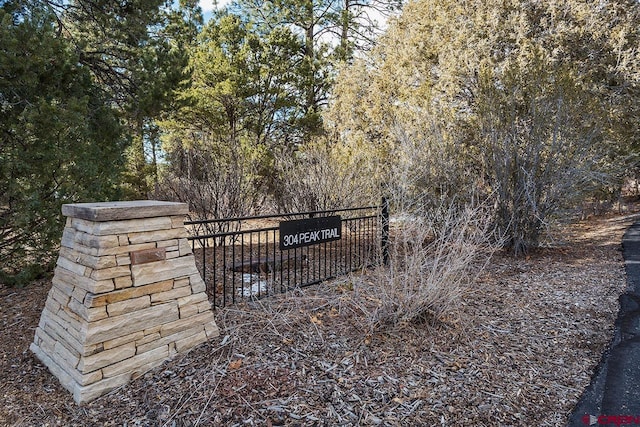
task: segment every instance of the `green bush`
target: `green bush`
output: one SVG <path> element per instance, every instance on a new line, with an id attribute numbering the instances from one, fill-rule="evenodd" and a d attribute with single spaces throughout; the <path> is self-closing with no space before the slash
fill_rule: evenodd
<path id="1" fill-rule="evenodd" d="M 104 100 L 103 95 L 66 41 L 60 37 L 55 17 L 40 6 L 30 7 L 10 1 L 2 4 L 0 11 L 0 131 L 2 142 L 0 149 L 0 279 L 6 284 L 18 284 L 35 277 L 52 265 L 53 254 L 58 245 L 63 225 L 61 211 L 61 204 L 82 201 L 104 200 L 115 196 L 121 165 L 122 139 L 117 117 Z"/>

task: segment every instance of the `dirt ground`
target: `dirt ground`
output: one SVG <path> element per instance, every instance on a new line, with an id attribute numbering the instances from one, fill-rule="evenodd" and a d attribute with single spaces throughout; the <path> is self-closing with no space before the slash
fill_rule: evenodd
<path id="1" fill-rule="evenodd" d="M 0 355 L 0 425 L 21 426 L 85 425 L 126 426 L 232 426 L 237 425 L 286 426 L 400 426 L 467 425 L 564 426 L 610 339 L 618 306 L 617 299 L 626 286 L 620 243 L 625 228 L 640 217 L 629 215 L 593 219 L 571 225 L 548 247 L 520 260 L 504 254 L 496 255 L 448 319 L 437 324 L 407 325 L 370 335 L 357 314 L 340 305 L 340 294 L 349 291 L 348 278 L 249 304 L 217 310 L 216 315 L 222 336 L 170 361 L 125 386 L 80 407 L 28 349 L 50 286 L 47 279 L 24 288 L 0 287 Z"/>

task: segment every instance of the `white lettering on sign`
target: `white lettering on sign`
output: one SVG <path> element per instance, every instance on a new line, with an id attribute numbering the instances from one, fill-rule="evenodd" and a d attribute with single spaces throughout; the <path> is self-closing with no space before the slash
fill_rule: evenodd
<path id="1" fill-rule="evenodd" d="M 280 238 L 280 249 L 285 250 L 322 243 L 328 242 L 341 239 L 341 230 L 342 226 L 340 216 L 331 216 L 329 217 L 318 217 L 299 220 L 285 221 L 281 222 L 279 226 Z"/>
<path id="2" fill-rule="evenodd" d="M 283 242 L 285 247 L 300 245 L 306 245 L 329 239 L 335 239 L 339 237 L 339 232 L 337 228 L 333 228 L 329 229 L 325 229 L 312 231 L 302 232 L 295 234 L 291 234 L 283 235 Z"/>
<path id="3" fill-rule="evenodd" d="M 338 230 L 337 228 L 334 228 L 330 229 L 321 230 L 322 232 L 322 239 L 328 239 L 337 238 L 338 236 Z"/>

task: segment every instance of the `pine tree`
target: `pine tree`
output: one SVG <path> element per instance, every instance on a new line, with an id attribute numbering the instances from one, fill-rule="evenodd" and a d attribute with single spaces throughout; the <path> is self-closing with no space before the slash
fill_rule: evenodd
<path id="1" fill-rule="evenodd" d="M 58 21 L 53 13 L 39 2 L 7 1 L 0 8 L 0 131 L 0 258 L 2 282 L 29 281 L 33 273 L 46 270 L 62 230 L 61 203 L 110 199 L 116 194 L 123 142 L 117 116 L 108 105 L 104 92 L 94 82 L 88 69 L 79 63 L 78 55 L 60 34 Z"/>

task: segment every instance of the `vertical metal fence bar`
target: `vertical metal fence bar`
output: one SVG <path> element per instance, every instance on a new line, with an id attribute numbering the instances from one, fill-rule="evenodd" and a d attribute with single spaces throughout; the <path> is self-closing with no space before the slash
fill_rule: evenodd
<path id="1" fill-rule="evenodd" d="M 367 253 L 367 238 L 369 234 L 367 228 L 367 220 L 363 218 L 362 223 L 362 266 L 365 267 L 368 265 L 367 260 L 368 262 Z"/>
<path id="2" fill-rule="evenodd" d="M 358 235 L 357 220 L 352 221 L 354 229 L 352 234 L 353 240 L 352 248 L 353 252 L 353 268 L 357 268 L 358 246 Z"/>
<path id="3" fill-rule="evenodd" d="M 340 240 L 339 251 L 339 255 L 340 263 L 345 265 L 341 270 L 346 271 L 346 264 L 344 258 L 344 241 L 345 243 L 344 237 L 347 236 L 344 225 L 342 227 L 341 233 L 342 232 L 343 239 Z"/>
<path id="4" fill-rule="evenodd" d="M 335 253 L 336 261 L 336 276 L 340 274 L 342 274 L 342 269 L 341 271 L 340 265 L 342 262 L 342 257 L 340 256 L 340 252 L 342 247 L 341 244 L 342 243 L 340 240 L 334 243 L 336 243 Z"/>
<path id="5" fill-rule="evenodd" d="M 318 278 L 318 280 L 321 276 L 321 269 L 322 255 L 319 248 L 316 247 L 314 251 L 317 260 L 313 267 L 314 269 L 314 278 Z"/>
<path id="6" fill-rule="evenodd" d="M 317 272 L 315 267 L 315 263 L 319 255 L 316 246 L 311 246 L 307 248 L 306 258 L 304 261 L 304 268 L 306 268 L 306 283 L 312 283 L 316 281 L 318 276 L 317 277 Z"/>
<path id="7" fill-rule="evenodd" d="M 222 261 L 223 265 L 222 265 L 223 287 L 223 306 L 227 306 L 227 283 L 226 266 L 227 262 L 226 261 L 226 237 L 221 238 L 222 246 Z"/>
<path id="8" fill-rule="evenodd" d="M 337 263 L 336 256 L 337 241 L 333 241 L 329 243 L 330 271 L 330 276 L 334 276 L 335 275 Z"/>
<path id="9" fill-rule="evenodd" d="M 362 219 L 359 220 L 360 226 L 359 228 L 360 232 L 360 241 L 359 245 L 360 255 L 360 263 L 359 267 L 360 269 L 364 268 L 365 264 L 365 255 L 364 251 L 365 230 L 366 232 L 365 225 L 365 221 Z"/>
<path id="10" fill-rule="evenodd" d="M 359 270 L 360 264 L 360 259 L 359 249 L 360 241 L 359 237 L 360 231 L 360 225 L 356 219 L 354 222 L 355 226 L 354 241 L 354 247 L 355 268 Z"/>
<path id="11" fill-rule="evenodd" d="M 261 272 L 262 268 L 261 261 L 261 233 L 262 232 L 258 231 L 257 254 L 257 273 L 256 271 L 257 277 L 257 286 L 258 290 L 257 294 L 259 299 L 261 296 Z M 253 294 L 253 285 L 251 284 L 250 292 L 248 293 Z"/>
<path id="12" fill-rule="evenodd" d="M 372 265 L 376 265 L 376 254 L 378 245 L 377 234 L 377 222 L 378 218 L 376 217 L 370 219 L 371 228 L 370 237 L 370 254 Z"/>
<path id="13" fill-rule="evenodd" d="M 264 277 L 266 285 L 266 289 L 265 289 L 267 296 L 269 293 L 269 274 L 271 269 L 275 267 L 275 265 L 271 266 L 270 262 L 269 251 L 269 238 L 268 231 L 265 231 L 265 260 L 266 258 L 265 266 Z"/>
<path id="14" fill-rule="evenodd" d="M 361 224 L 360 220 L 355 220 L 356 226 L 356 240 L 355 244 L 356 258 L 356 267 L 359 271 L 361 267 L 361 238 L 360 240 L 361 232 Z"/>
<path id="15" fill-rule="evenodd" d="M 206 251 L 208 244 L 207 240 L 205 240 L 205 244 L 203 246 L 201 243 L 202 256 L 203 276 L 203 280 L 206 281 Z"/>
<path id="16" fill-rule="evenodd" d="M 283 293 L 285 289 L 284 284 L 284 269 L 282 264 L 284 260 L 283 253 L 284 255 L 284 251 L 280 250 L 280 289 Z"/>
<path id="17" fill-rule="evenodd" d="M 216 240 L 217 239 L 213 238 L 213 246 L 212 250 L 213 264 L 213 291 L 212 289 L 213 297 L 213 306 L 216 307 L 217 301 L 216 302 L 217 294 L 217 245 Z M 203 265 L 203 270 L 206 270 L 206 265 Z M 203 279 L 204 281 L 204 276 Z"/>
<path id="18" fill-rule="evenodd" d="M 367 230 L 366 247 L 365 245 L 366 250 L 367 266 L 371 266 L 372 264 L 371 253 L 372 255 L 372 250 L 371 244 L 373 240 L 373 224 L 371 218 L 367 219 Z"/>
<path id="19" fill-rule="evenodd" d="M 368 239 L 368 219 L 362 219 L 362 238 L 361 242 L 362 250 L 362 267 L 365 268 L 368 266 L 368 253 L 367 249 Z"/>
<path id="20" fill-rule="evenodd" d="M 273 258 L 273 267 L 272 276 L 271 274 L 272 280 L 273 290 L 275 293 L 276 289 L 275 283 L 276 279 L 276 253 L 277 255 L 276 248 L 276 229 L 272 230 Z M 280 270 L 282 270 L 281 267 Z"/>
<path id="21" fill-rule="evenodd" d="M 390 258 L 389 257 L 389 206 L 388 199 L 385 197 L 382 198 L 381 215 L 382 230 L 381 237 L 381 248 L 383 264 L 385 265 L 389 265 Z"/>
<path id="22" fill-rule="evenodd" d="M 352 221 L 351 220 L 348 228 L 349 230 L 348 236 L 349 240 L 348 250 L 349 268 L 348 266 L 349 271 L 353 271 L 352 264 L 352 250 L 353 246 L 351 241 L 353 236 L 353 233 L 351 227 L 353 226 L 351 225 Z"/>
<path id="23" fill-rule="evenodd" d="M 235 269 L 236 261 L 236 240 L 235 236 L 231 236 L 231 243 L 232 244 L 231 251 L 232 253 L 231 258 L 231 277 L 232 289 L 235 296 L 236 290 L 236 267 Z M 245 281 L 241 280 L 242 287 Z M 241 278 L 243 273 L 240 271 Z M 243 296 L 244 291 L 242 288 L 242 294 Z"/>
<path id="24" fill-rule="evenodd" d="M 306 250 L 306 261 L 305 259 L 301 259 L 301 263 L 304 267 L 305 262 L 307 263 L 307 267 L 305 270 L 306 276 L 306 280 L 305 278 L 306 283 L 310 283 L 310 269 L 308 266 L 308 260 L 310 259 L 310 255 L 309 250 L 310 252 L 310 247 L 307 247 Z M 304 258 L 304 255 L 301 256 Z"/>
<path id="25" fill-rule="evenodd" d="M 252 232 L 249 232 L 249 280 L 249 294 L 253 293 L 252 292 L 252 285 L 254 273 L 254 251 L 255 251 L 253 242 L 254 238 L 254 231 L 250 231 Z"/>
<path id="26" fill-rule="evenodd" d="M 299 286 L 297 275 L 297 264 L 298 252 L 297 254 L 298 249 L 296 248 L 294 248 L 294 255 L 293 259 L 294 267 L 294 286 Z M 291 262 L 290 260 L 289 263 Z"/>
<path id="27" fill-rule="evenodd" d="M 241 262 L 240 260 L 241 268 L 241 291 L 243 296 L 244 294 L 244 280 L 246 272 L 244 271 L 245 269 L 243 264 L 245 257 L 245 243 L 244 236 L 245 238 L 245 234 L 244 232 L 240 234 L 240 242 Z"/>
<path id="28" fill-rule="evenodd" d="M 364 232 L 365 232 L 363 219 L 358 219 L 358 228 L 357 226 L 358 234 L 358 242 L 357 246 L 358 256 L 358 269 L 361 270 L 363 266 L 363 262 L 364 256 L 363 250 Z"/>
<path id="29" fill-rule="evenodd" d="M 323 255 L 322 257 L 324 262 L 324 266 L 323 277 L 327 277 L 327 244 L 325 241 L 322 245 L 322 249 Z"/>
<path id="30" fill-rule="evenodd" d="M 364 268 L 368 267 L 368 243 L 369 231 L 368 227 L 369 223 L 368 219 L 364 219 L 362 220 L 363 226 L 362 251 L 362 256 L 363 260 L 362 263 Z"/>
<path id="31" fill-rule="evenodd" d="M 356 220 L 356 240 L 355 244 L 356 258 L 356 268 L 359 270 L 361 267 L 361 238 L 360 240 L 361 234 L 361 222 L 360 220 Z"/>
<path id="32" fill-rule="evenodd" d="M 333 246 L 334 242 L 332 241 L 328 243 L 328 248 L 329 252 L 327 258 L 329 258 L 329 277 L 333 277 L 332 275 L 334 268 L 335 264 Z"/>
<path id="33" fill-rule="evenodd" d="M 317 267 L 318 260 L 321 259 L 321 254 L 316 246 L 308 247 L 309 256 L 308 254 L 307 265 L 308 270 L 311 276 L 308 281 L 316 281 L 320 279 L 320 273 Z"/>
<path id="34" fill-rule="evenodd" d="M 282 249 L 280 252 L 280 277 L 281 289 L 283 292 L 286 288 L 284 286 L 284 270 L 283 266 L 284 258 L 284 252 Z M 287 289 L 288 287 L 288 282 L 287 284 Z M 288 281 L 288 276 L 287 279 Z"/>
<path id="35" fill-rule="evenodd" d="M 378 229 L 377 224 L 378 218 L 377 216 L 371 219 L 370 249 L 372 264 L 376 265 L 377 260 L 376 259 L 376 255 L 379 241 L 377 238 L 377 231 Z"/>

